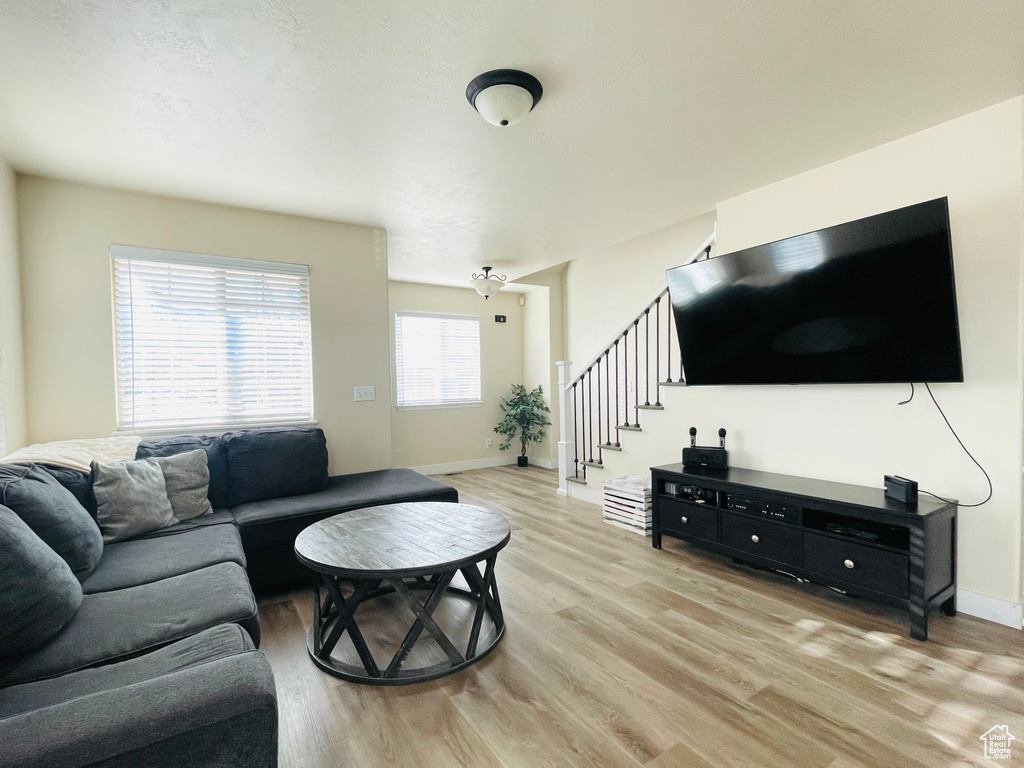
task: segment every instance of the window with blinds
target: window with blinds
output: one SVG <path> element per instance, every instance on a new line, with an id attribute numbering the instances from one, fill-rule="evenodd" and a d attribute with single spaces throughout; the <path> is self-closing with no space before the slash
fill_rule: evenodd
<path id="1" fill-rule="evenodd" d="M 313 414 L 310 307 L 308 266 L 219 257 L 124 246 L 111 246 L 114 287 L 118 429 L 136 432 L 164 432 L 310 422 Z"/>
<path id="2" fill-rule="evenodd" d="M 480 330 L 478 317 L 407 312 L 396 312 L 395 317 L 395 343 L 397 403 L 399 407 L 436 407 L 480 404 L 481 400 L 480 355 Z"/>

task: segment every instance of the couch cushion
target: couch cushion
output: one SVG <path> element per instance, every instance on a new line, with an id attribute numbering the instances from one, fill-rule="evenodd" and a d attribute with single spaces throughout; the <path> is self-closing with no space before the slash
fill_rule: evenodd
<path id="1" fill-rule="evenodd" d="M 97 521 L 102 531 L 104 542 L 113 542 L 132 538 L 148 532 L 169 526 L 175 522 L 173 510 L 167 495 L 167 489 L 162 470 L 155 459 L 146 459 L 105 464 L 93 463 L 93 486 L 97 501 Z"/>
<path id="2" fill-rule="evenodd" d="M 0 674 L 4 667 L 13 664 L 13 656 L 34 650 L 52 638 L 72 619 L 83 600 L 81 585 L 66 561 L 45 544 L 19 516 L 6 507 L 0 505 Z"/>
<path id="3" fill-rule="evenodd" d="M 192 635 L 222 623 L 237 623 L 248 632 L 255 644 L 259 644 L 259 624 L 256 604 L 244 568 L 234 563 L 224 563 L 127 589 L 85 595 L 76 615 L 43 647 L 0 676 L 0 684 L 5 685 L 47 678 L 136 655 Z"/>
<path id="4" fill-rule="evenodd" d="M 234 518 L 229 510 L 216 510 L 211 514 L 201 516 L 150 532 L 137 538 L 142 539 L 158 538 L 175 535 L 187 531 L 226 524 L 234 524 Z"/>
<path id="5" fill-rule="evenodd" d="M 166 457 L 154 457 L 148 460 L 156 462 L 163 474 L 166 486 L 167 496 L 172 508 L 176 523 L 213 513 L 208 497 L 209 475 L 206 452 L 200 449 L 191 451 Z"/>
<path id="6" fill-rule="evenodd" d="M 70 673 L 59 677 L 12 686 L 0 690 L 0 718 L 54 705 L 84 696 L 142 682 L 240 653 L 251 651 L 255 648 L 246 631 L 234 624 L 221 624 L 146 654 L 112 664 Z"/>
<path id="7" fill-rule="evenodd" d="M 0 466 L 0 503 L 16 512 L 45 543 L 65 560 L 79 579 L 84 579 L 93 569 L 102 555 L 103 543 L 99 528 L 77 499 L 50 474 L 36 464 Z"/>
<path id="8" fill-rule="evenodd" d="M 136 459 L 153 457 L 170 456 L 199 449 L 205 450 L 207 454 L 207 464 L 210 477 L 208 493 L 209 500 L 214 509 L 229 507 L 227 450 L 220 437 L 198 436 L 181 436 L 171 438 L 141 442 L 136 453 Z"/>
<path id="9" fill-rule="evenodd" d="M 37 463 L 38 466 L 52 476 L 74 495 L 79 502 L 94 519 L 96 515 L 96 502 L 92 487 L 92 478 L 90 472 L 84 472 L 80 470 L 51 464 Z"/>
<path id="10" fill-rule="evenodd" d="M 82 585 L 82 590 L 87 594 L 127 588 L 186 573 L 220 563 L 233 562 L 245 567 L 246 562 L 237 528 L 229 523 L 183 531 L 175 535 L 130 540 L 108 544 L 98 566 Z"/>
<path id="11" fill-rule="evenodd" d="M 231 511 L 240 528 L 243 544 L 248 551 L 292 544 L 300 531 L 317 520 L 342 512 L 370 506 L 407 501 L 458 501 L 458 492 L 450 486 L 410 469 L 387 469 L 329 478 L 326 489 L 320 492 L 245 504 L 234 507 Z"/>
<path id="12" fill-rule="evenodd" d="M 228 465 L 230 506 L 321 491 L 328 485 L 328 457 L 324 432 L 318 428 L 261 428 L 225 434 L 223 440 L 228 452 Z"/>

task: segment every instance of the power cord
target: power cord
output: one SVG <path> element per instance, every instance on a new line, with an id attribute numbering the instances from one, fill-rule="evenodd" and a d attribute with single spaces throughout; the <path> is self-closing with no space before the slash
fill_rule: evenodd
<path id="1" fill-rule="evenodd" d="M 993 495 L 993 486 L 990 476 L 984 468 L 967 448 L 957 434 L 936 399 L 928 383 L 925 383 L 926 390 L 946 425 L 960 446 L 976 466 L 981 470 L 988 484 L 988 494 L 982 502 L 970 504 L 964 504 L 940 496 L 934 493 L 924 490 L 919 490 L 919 493 L 928 495 L 947 503 L 957 503 L 960 508 L 970 508 L 979 507 L 990 501 Z M 897 404 L 901 406 L 908 404 L 913 400 L 915 391 L 913 382 L 911 385 L 911 393 L 909 398 Z"/>

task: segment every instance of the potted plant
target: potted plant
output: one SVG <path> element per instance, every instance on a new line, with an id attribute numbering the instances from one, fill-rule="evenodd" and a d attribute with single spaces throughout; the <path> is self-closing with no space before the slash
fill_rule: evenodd
<path id="1" fill-rule="evenodd" d="M 505 437 L 499 447 L 502 451 L 509 449 L 514 439 L 518 439 L 521 444 L 521 453 L 517 460 L 518 467 L 528 466 L 527 447 L 530 442 L 540 443 L 544 435 L 544 427 L 552 423 L 544 414 L 551 412 L 544 400 L 541 385 L 529 392 L 522 384 L 512 384 L 510 396 L 500 399 L 500 406 L 504 414 L 498 425 L 494 428 L 494 432 Z"/>

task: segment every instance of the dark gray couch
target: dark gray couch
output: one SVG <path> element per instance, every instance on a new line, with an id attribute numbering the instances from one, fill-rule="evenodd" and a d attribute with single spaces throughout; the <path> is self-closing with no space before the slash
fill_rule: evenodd
<path id="1" fill-rule="evenodd" d="M 209 496 L 215 512 L 135 539 L 105 545 L 97 566 L 81 580 L 81 604 L 72 618 L 41 648 L 0 661 L 0 767 L 127 766 L 238 766 L 271 768 L 277 764 L 277 708 L 272 673 L 264 656 L 259 653 L 260 627 L 253 587 L 280 584 L 310 576 L 295 560 L 293 549 L 295 535 L 316 520 L 356 508 L 401 501 L 458 501 L 456 489 L 410 470 L 397 468 L 328 478 L 326 440 L 318 429 L 262 429 L 211 437 L 183 437 L 141 443 L 137 458 L 169 455 L 199 448 L 206 449 L 211 476 Z M 97 508 L 88 473 L 44 466 L 94 517 Z"/>

